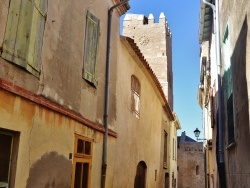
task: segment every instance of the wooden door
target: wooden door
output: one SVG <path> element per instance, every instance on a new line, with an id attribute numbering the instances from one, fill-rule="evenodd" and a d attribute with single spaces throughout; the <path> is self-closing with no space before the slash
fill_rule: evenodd
<path id="1" fill-rule="evenodd" d="M 134 188 L 145 188 L 146 186 L 146 168 L 147 170 L 146 163 L 142 161 L 138 163 L 137 168 L 136 175 L 135 179 Z"/>

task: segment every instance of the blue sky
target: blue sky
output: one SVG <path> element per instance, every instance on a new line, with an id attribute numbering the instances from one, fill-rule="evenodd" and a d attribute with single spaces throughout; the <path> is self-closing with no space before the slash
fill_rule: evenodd
<path id="1" fill-rule="evenodd" d="M 197 126 L 202 131 L 202 112 L 197 100 L 197 95 L 199 80 L 199 51 L 198 34 L 199 18 L 200 0 L 185 1 L 181 0 L 130 0 L 130 9 L 127 13 L 142 14 L 148 17 L 151 12 L 154 16 L 156 23 L 162 11 L 165 15 L 172 33 L 173 72 L 174 80 L 173 84 L 174 90 L 174 110 L 178 116 L 182 127 L 183 128 L 177 132 L 179 136 L 184 130 L 188 136 L 195 138 L 193 132 Z M 121 21 L 123 20 L 124 16 L 122 16 Z"/>

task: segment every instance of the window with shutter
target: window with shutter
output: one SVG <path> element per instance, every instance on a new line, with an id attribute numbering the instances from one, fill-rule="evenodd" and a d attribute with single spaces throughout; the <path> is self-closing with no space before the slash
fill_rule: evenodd
<path id="1" fill-rule="evenodd" d="M 131 109 L 134 115 L 138 118 L 139 118 L 140 112 L 140 83 L 138 79 L 133 75 L 131 77 Z"/>
<path id="2" fill-rule="evenodd" d="M 87 14 L 86 21 L 85 40 L 84 60 L 83 67 L 83 78 L 96 87 L 97 86 L 96 71 L 96 67 L 97 53 L 99 38 L 99 19 L 98 19 L 92 14 L 88 11 Z"/>
<path id="3" fill-rule="evenodd" d="M 4 37 L 2 57 L 3 58 L 20 66 L 24 68 L 31 73 L 38 77 L 40 73 L 40 67 L 42 44 L 43 36 L 46 16 L 47 6 L 47 0 L 11 0 L 9 10 L 7 23 Z"/>

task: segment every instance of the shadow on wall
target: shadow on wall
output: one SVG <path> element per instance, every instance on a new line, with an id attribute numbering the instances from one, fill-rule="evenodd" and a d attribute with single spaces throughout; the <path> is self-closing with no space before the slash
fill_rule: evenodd
<path id="1" fill-rule="evenodd" d="M 249 168 L 242 168 L 245 166 L 249 166 L 250 164 L 248 157 L 250 153 L 248 144 L 250 140 L 249 129 L 249 107 L 248 96 L 247 77 L 250 75 L 247 75 L 246 52 L 247 54 L 247 38 L 248 30 L 247 17 L 246 15 L 239 34 L 237 39 L 233 53 L 231 57 L 232 69 L 233 92 L 232 107 L 233 105 L 232 116 L 234 119 L 230 126 L 230 122 L 228 123 L 227 130 L 227 143 L 230 144 L 232 138 L 236 142 L 236 146 L 227 150 L 228 155 L 228 175 L 227 179 L 230 187 L 248 187 L 249 185 L 246 180 L 249 179 Z M 227 103 L 227 106 L 230 106 L 230 103 Z"/>
<path id="2" fill-rule="evenodd" d="M 239 138 L 247 139 L 245 138 L 250 136 L 248 136 L 249 130 L 249 116 L 248 112 L 249 106 L 248 99 L 247 78 L 246 58 L 247 40 L 248 26 L 247 22 L 247 18 L 246 16 L 242 25 L 241 30 L 237 39 L 236 43 L 231 59 L 232 65 L 233 81 L 234 105 L 235 121 L 236 125 L 235 126 L 236 139 L 241 139 Z"/>
<path id="3" fill-rule="evenodd" d="M 26 188 L 67 188 L 71 186 L 71 174 L 72 166 L 71 161 L 67 159 L 63 156 L 58 154 L 55 152 L 49 152 L 51 153 L 47 153 L 41 157 L 38 161 L 33 164 L 31 168 L 29 173 L 30 175 L 27 181 L 27 185 Z"/>

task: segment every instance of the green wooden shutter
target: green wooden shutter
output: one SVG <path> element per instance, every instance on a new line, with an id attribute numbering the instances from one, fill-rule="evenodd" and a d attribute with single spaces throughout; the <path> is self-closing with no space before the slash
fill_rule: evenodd
<path id="1" fill-rule="evenodd" d="M 42 51 L 43 38 L 45 26 L 47 7 L 47 0 L 33 0 L 33 15 L 31 31 L 29 48 L 28 59 L 27 70 L 30 72 L 39 74 L 40 72 L 41 57 Z"/>
<path id="2" fill-rule="evenodd" d="M 228 100 L 231 95 L 233 91 L 233 87 L 232 72 L 232 65 L 231 60 L 230 49 L 229 32 L 228 26 L 227 24 L 223 39 L 223 48 L 224 70 L 224 78 L 225 90 L 226 100 Z"/>
<path id="3" fill-rule="evenodd" d="M 97 51 L 99 38 L 99 20 L 92 14 L 88 11 L 87 14 L 86 22 L 85 41 L 84 59 L 83 68 L 83 78 L 90 82 L 91 83 L 95 86 L 97 86 L 97 81 L 95 76 L 96 68 Z"/>
<path id="4" fill-rule="evenodd" d="M 28 70 L 28 71 L 37 76 L 39 76 L 40 70 L 40 59 L 42 43 L 43 34 L 45 21 L 45 12 L 47 8 L 47 0 L 11 0 L 10 5 L 8 18 L 5 35 L 4 37 L 2 57 L 7 60 L 17 64 Z"/>

